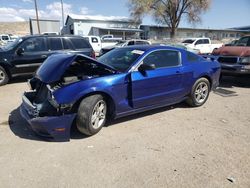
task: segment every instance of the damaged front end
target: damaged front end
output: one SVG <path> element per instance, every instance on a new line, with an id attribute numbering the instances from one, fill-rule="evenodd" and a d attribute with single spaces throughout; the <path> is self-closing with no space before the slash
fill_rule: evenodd
<path id="1" fill-rule="evenodd" d="M 59 92 L 65 97 L 64 89 L 73 84 L 77 88 L 79 82 L 92 79 L 102 76 L 113 74 L 116 72 L 101 64 L 100 65 L 92 59 L 86 56 L 63 54 L 58 54 L 49 57 L 38 70 L 34 78 L 31 79 L 28 83 L 30 87 L 31 91 L 23 94 L 20 110 L 22 117 L 27 120 L 32 129 L 39 135 L 58 141 L 68 141 L 70 138 L 70 132 L 71 126 L 76 116 L 77 110 L 74 105 L 75 101 L 74 101 L 67 103 L 59 103 L 54 94 Z"/>
<path id="2" fill-rule="evenodd" d="M 49 88 L 50 86 L 40 82 L 40 86 L 34 90 L 30 92 L 24 92 L 22 99 L 22 104 L 20 108 L 21 114 L 23 118 L 27 120 L 33 130 L 39 135 L 52 139 L 59 141 L 65 141 L 69 140 L 70 136 L 70 132 L 71 126 L 76 115 L 72 110 L 72 104 L 62 105 L 57 104 L 56 100 L 55 100 L 51 91 Z"/>

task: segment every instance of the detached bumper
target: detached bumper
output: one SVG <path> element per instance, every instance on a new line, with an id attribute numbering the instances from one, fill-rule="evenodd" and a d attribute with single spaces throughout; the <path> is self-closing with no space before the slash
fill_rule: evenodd
<path id="1" fill-rule="evenodd" d="M 58 116 L 52 116 L 38 117 L 34 116 L 36 109 L 29 101 L 24 94 L 22 104 L 20 108 L 20 112 L 22 117 L 29 123 L 31 129 L 39 135 L 56 141 L 69 141 L 70 137 L 70 131 L 72 123 L 75 118 L 76 114 L 69 114 Z"/>

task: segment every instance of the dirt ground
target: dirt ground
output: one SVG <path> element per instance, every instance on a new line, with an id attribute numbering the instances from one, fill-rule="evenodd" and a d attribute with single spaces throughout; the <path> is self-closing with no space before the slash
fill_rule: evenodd
<path id="1" fill-rule="evenodd" d="M 204 106 L 197 108 L 190 108 L 183 103 L 120 119 L 115 121 L 109 126 L 103 128 L 97 135 L 90 137 L 85 137 L 73 130 L 70 142 L 57 143 L 44 141 L 38 137 L 26 127 L 26 123 L 20 116 L 18 108 L 20 104 L 23 91 L 28 89 L 26 82 L 18 79 L 7 85 L 0 88 L 0 187 L 34 187 L 38 188 L 51 187 L 168 187 L 193 187 L 202 188 L 241 187 L 250 188 L 250 78 L 239 78 L 225 77 L 220 87 L 216 92 L 212 92 L 208 101 Z"/>

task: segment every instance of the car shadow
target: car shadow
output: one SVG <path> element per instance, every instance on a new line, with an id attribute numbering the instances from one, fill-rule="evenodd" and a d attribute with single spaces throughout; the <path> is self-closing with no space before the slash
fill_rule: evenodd
<path id="1" fill-rule="evenodd" d="M 23 139 L 27 139 L 36 141 L 51 142 L 57 142 L 57 141 L 52 139 L 48 139 L 37 134 L 30 128 L 28 122 L 22 118 L 21 114 L 20 113 L 20 107 L 18 107 L 11 112 L 9 116 L 8 123 L 11 131 L 17 136 Z M 83 139 L 89 137 L 82 134 L 76 129 L 75 122 L 74 122 L 71 129 L 71 139 Z"/>
<path id="2" fill-rule="evenodd" d="M 250 76 L 232 77 L 234 76 L 223 76 L 220 81 L 219 87 L 218 87 L 213 91 L 214 93 L 223 97 L 231 97 L 238 96 L 237 92 L 233 90 L 229 90 L 232 89 L 235 87 L 248 88 L 250 88 Z"/>
<path id="3" fill-rule="evenodd" d="M 192 108 L 184 102 L 182 102 L 180 103 L 168 106 L 158 108 L 143 112 L 127 116 L 123 117 L 107 122 L 106 126 L 110 126 L 124 122 L 141 118 L 148 116 L 153 115 L 164 112 L 165 111 L 169 111 L 178 108 Z"/>
<path id="4" fill-rule="evenodd" d="M 45 138 L 38 135 L 32 130 L 30 129 L 28 124 L 21 116 L 20 111 L 20 107 L 18 107 L 11 112 L 9 116 L 8 123 L 11 130 L 15 135 L 23 139 L 27 139 L 35 141 L 50 142 L 56 140 L 50 140 Z M 106 127 L 115 125 L 124 122 L 131 120 L 132 120 L 159 113 L 177 108 L 189 108 L 189 106 L 185 103 L 183 102 L 181 103 L 169 106 L 151 110 L 150 111 L 142 112 L 137 114 L 131 115 L 113 120 L 108 121 L 105 126 Z M 75 122 L 75 120 L 72 125 L 71 130 L 70 139 L 84 139 L 90 137 L 85 135 L 84 135 L 77 130 Z"/>
<path id="5" fill-rule="evenodd" d="M 242 76 L 224 76 L 221 78 L 219 87 L 226 88 L 240 87 L 245 88 L 250 88 L 250 76 L 246 75 Z"/>
<path id="6" fill-rule="evenodd" d="M 9 125 L 10 128 L 13 133 L 17 136 L 21 138 L 26 139 L 38 141 L 47 141 L 45 140 L 44 140 L 37 135 L 29 128 L 28 123 L 21 117 L 20 110 L 19 112 L 20 107 L 19 107 L 15 109 L 10 113 L 8 121 Z"/>
<path id="7" fill-rule="evenodd" d="M 28 79 L 32 78 L 32 75 L 28 75 L 30 76 L 21 76 L 15 77 L 10 80 L 8 84 L 12 84 L 19 83 L 27 82 Z"/>

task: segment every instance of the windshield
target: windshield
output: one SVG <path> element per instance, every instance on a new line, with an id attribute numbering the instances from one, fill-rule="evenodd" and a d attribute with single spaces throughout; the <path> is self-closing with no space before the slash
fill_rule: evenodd
<path id="1" fill-rule="evenodd" d="M 22 41 L 22 38 L 18 38 L 16 39 L 12 42 L 7 43 L 6 45 L 2 46 L 2 49 L 8 51 L 6 50 L 11 50 L 18 44 Z"/>
<path id="2" fill-rule="evenodd" d="M 191 44 L 196 40 L 188 39 L 186 40 L 185 40 L 181 43 L 186 43 Z"/>
<path id="3" fill-rule="evenodd" d="M 236 42 L 236 44 L 234 45 L 239 46 L 250 46 L 250 37 L 244 37 L 240 39 Z"/>
<path id="4" fill-rule="evenodd" d="M 119 71 L 119 72 L 123 72 L 127 71 L 130 66 L 145 52 L 141 50 L 132 49 L 128 48 L 119 48 L 111 51 L 98 58 L 98 61 L 115 69 Z"/>

